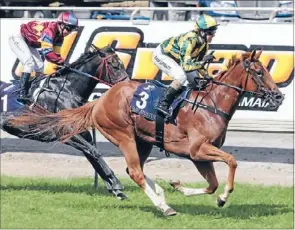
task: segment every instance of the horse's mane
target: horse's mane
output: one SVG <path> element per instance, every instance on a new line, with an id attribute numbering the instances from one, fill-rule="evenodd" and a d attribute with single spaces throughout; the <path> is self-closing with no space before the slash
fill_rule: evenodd
<path id="1" fill-rule="evenodd" d="M 219 72 L 217 76 L 216 75 L 215 79 L 220 80 L 228 71 L 239 63 L 243 61 L 251 56 L 251 52 L 245 52 L 247 53 L 237 54 L 233 54 L 227 65 L 226 64 L 227 69 Z"/>
<path id="2" fill-rule="evenodd" d="M 89 51 L 87 52 L 86 52 L 82 54 L 81 55 L 78 59 L 71 64 L 72 67 L 75 68 L 84 63 L 85 63 L 86 60 L 90 57 L 96 53 L 98 52 L 96 51 Z"/>
<path id="3" fill-rule="evenodd" d="M 95 47 L 94 51 L 89 50 L 89 51 L 82 53 L 78 59 L 71 64 L 71 66 L 75 68 L 84 63 L 85 63 L 86 60 L 92 56 L 98 54 L 105 52 L 107 52 L 110 47 L 109 45 L 107 46 L 106 46 L 102 48 Z"/>

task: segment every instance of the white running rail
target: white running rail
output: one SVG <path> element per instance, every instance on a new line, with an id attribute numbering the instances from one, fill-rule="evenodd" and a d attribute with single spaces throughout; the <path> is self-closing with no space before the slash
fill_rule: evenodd
<path id="1" fill-rule="evenodd" d="M 247 11 L 251 10 L 256 11 L 272 11 L 269 18 L 270 22 L 275 16 L 278 11 L 287 11 L 294 12 L 294 8 L 278 7 L 221 7 L 223 8 L 217 7 L 33 7 L 13 6 L 0 6 L 0 10 L 17 10 L 28 11 L 32 10 L 49 11 L 96 11 L 119 10 L 132 11 L 130 19 L 132 22 L 135 15 L 138 11 L 234 11 Z"/>

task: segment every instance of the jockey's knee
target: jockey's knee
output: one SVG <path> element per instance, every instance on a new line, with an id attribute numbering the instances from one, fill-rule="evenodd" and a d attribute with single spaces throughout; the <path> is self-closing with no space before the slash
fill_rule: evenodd
<path id="1" fill-rule="evenodd" d="M 42 62 L 36 62 L 35 68 L 35 72 L 43 73 L 44 69 L 44 63 Z"/>
<path id="2" fill-rule="evenodd" d="M 32 73 L 35 68 L 35 63 L 32 57 L 30 57 L 30 58 L 26 60 L 23 64 L 23 72 L 30 73 Z"/>
<path id="3" fill-rule="evenodd" d="M 186 73 L 181 73 L 176 75 L 175 74 L 174 81 L 175 79 L 178 83 L 179 81 L 180 86 L 178 87 L 184 86 L 187 80 L 187 78 L 185 74 Z"/>

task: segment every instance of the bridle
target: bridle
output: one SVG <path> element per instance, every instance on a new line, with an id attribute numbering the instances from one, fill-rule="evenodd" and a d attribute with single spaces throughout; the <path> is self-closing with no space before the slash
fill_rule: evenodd
<path id="1" fill-rule="evenodd" d="M 125 79 L 127 77 L 123 77 L 119 79 L 114 82 L 113 81 L 111 78 L 111 75 L 115 75 L 114 71 L 111 69 L 115 67 L 110 68 L 109 65 L 108 59 L 109 59 L 116 55 L 116 53 L 112 53 L 114 54 L 109 55 L 106 57 L 102 58 L 102 60 L 96 72 L 96 74 L 97 76 L 99 71 L 101 71 L 97 79 L 97 77 L 93 77 L 93 79 L 94 79 L 101 83 L 105 84 L 109 86 L 112 86 L 118 82 L 119 82 Z M 108 78 L 110 83 L 109 83 L 106 81 L 102 80 L 103 74 L 103 70 L 102 70 L 105 65 L 105 69 L 106 73 L 105 73 Z"/>
<path id="2" fill-rule="evenodd" d="M 63 72 L 62 71 L 68 70 L 69 72 L 73 72 L 85 77 L 91 78 L 101 83 L 105 84 L 109 86 L 112 86 L 118 82 L 124 80 L 126 77 L 119 79 L 114 82 L 111 78 L 111 74 L 115 75 L 114 71 L 109 66 L 109 59 L 116 55 L 116 53 L 111 54 L 104 57 L 101 56 L 105 55 L 105 54 L 101 52 L 99 48 L 92 44 L 91 47 L 96 51 L 89 53 L 88 57 L 83 58 L 83 60 L 76 62 L 75 62 L 68 66 L 66 66 L 57 71 L 53 76 L 54 76 Z M 95 58 L 97 54 L 99 54 L 101 58 L 101 60 L 96 72 L 95 76 L 92 75 L 84 72 L 77 69 L 86 63 L 91 61 Z M 106 74 L 109 80 L 109 82 L 106 81 L 102 79 L 103 77 L 103 68 L 105 65 L 106 69 Z M 99 76 L 97 76 L 98 74 L 99 72 Z"/>
<path id="3" fill-rule="evenodd" d="M 210 80 L 213 84 L 226 86 L 226 87 L 234 89 L 240 93 L 248 93 L 251 95 L 255 95 L 260 97 L 264 96 L 264 94 L 269 90 L 267 90 L 263 87 L 263 83 L 261 80 L 264 76 L 262 71 L 257 71 L 251 68 L 252 64 L 259 61 L 255 59 L 253 59 L 249 62 L 246 60 L 244 60 L 242 64 L 243 64 L 244 70 L 246 73 L 245 87 L 240 87 L 218 81 L 212 78 L 209 80 L 207 81 L 210 82 Z M 253 91 L 245 90 L 246 86 L 247 86 L 249 77 L 252 78 L 252 79 L 257 86 L 257 91 Z"/>
<path id="4" fill-rule="evenodd" d="M 238 105 L 238 103 L 234 106 L 231 112 L 229 113 L 224 112 L 218 109 L 215 103 L 211 97 L 211 101 L 214 103 L 214 107 L 208 106 L 202 103 L 203 99 L 210 93 L 212 89 L 214 84 L 217 85 L 221 85 L 236 90 L 239 94 L 239 98 L 240 98 L 246 93 L 260 97 L 265 97 L 263 98 L 268 99 L 272 97 L 272 92 L 268 90 L 263 87 L 263 81 L 261 80 L 264 76 L 262 71 L 258 70 L 258 72 L 250 67 L 256 62 L 260 62 L 258 61 L 260 60 L 254 59 L 255 52 L 253 52 L 250 61 L 244 60 L 243 60 L 242 64 L 245 72 L 246 72 L 245 86 L 244 88 L 221 82 L 212 78 L 208 78 L 204 81 L 206 81 L 205 85 L 209 84 L 211 81 L 211 87 L 209 91 L 207 91 L 205 95 L 201 98 L 200 102 L 196 102 L 199 95 L 199 92 L 197 95 L 194 101 L 195 102 L 192 102 L 188 100 L 186 100 L 187 102 L 192 104 L 192 110 L 196 111 L 199 107 L 207 110 L 222 117 L 226 120 L 230 120 L 235 110 Z M 257 91 L 253 91 L 245 90 L 246 86 L 247 86 L 249 77 L 251 77 L 253 81 L 256 85 L 257 87 Z M 203 78 L 197 77 L 196 76 L 195 81 L 200 80 L 204 80 Z"/>

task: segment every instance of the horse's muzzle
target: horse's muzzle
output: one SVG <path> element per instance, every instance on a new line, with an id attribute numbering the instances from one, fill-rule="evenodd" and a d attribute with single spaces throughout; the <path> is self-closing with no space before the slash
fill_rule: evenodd
<path id="1" fill-rule="evenodd" d="M 282 103 L 285 97 L 280 91 L 274 90 L 268 91 L 270 90 L 264 90 L 264 98 L 269 104 L 269 108 L 271 109 L 275 109 L 279 107 Z"/>

